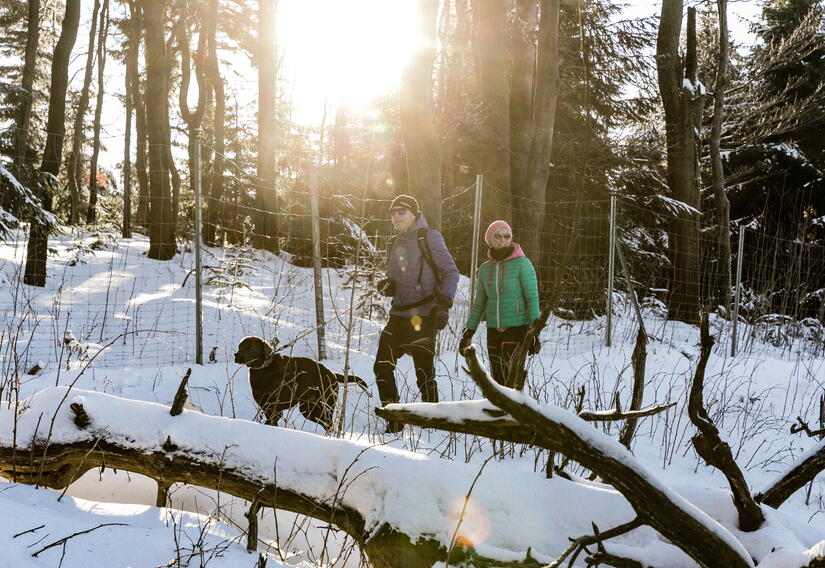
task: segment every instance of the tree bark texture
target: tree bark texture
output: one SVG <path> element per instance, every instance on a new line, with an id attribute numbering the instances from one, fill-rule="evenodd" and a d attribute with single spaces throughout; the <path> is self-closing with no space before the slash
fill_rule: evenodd
<path id="1" fill-rule="evenodd" d="M 91 82 L 94 68 L 95 44 L 100 6 L 100 0 L 95 0 L 92 13 L 83 83 L 74 117 L 72 135 L 72 146 L 67 159 L 67 168 L 69 203 L 69 223 L 73 225 L 77 224 L 80 218 L 80 206 L 81 198 L 83 159 L 82 148 L 84 137 L 84 124 L 85 116 L 89 103 Z"/>
<path id="2" fill-rule="evenodd" d="M 217 227 L 222 217 L 220 213 L 224 210 L 223 201 L 224 168 L 225 160 L 225 132 L 224 128 L 225 114 L 225 94 L 223 80 L 220 74 L 220 69 L 217 54 L 216 34 L 219 11 L 219 0 L 210 0 L 205 29 L 207 37 L 207 58 L 205 71 L 207 76 L 208 85 L 214 92 L 214 113 L 213 117 L 214 139 L 214 154 L 206 202 L 207 206 L 207 213 L 204 228 L 204 243 L 210 246 L 217 246 Z"/>
<path id="3" fill-rule="evenodd" d="M 132 34 L 130 38 L 133 48 L 130 54 L 133 61 L 130 72 L 131 77 L 130 84 L 135 115 L 136 144 L 135 155 L 135 168 L 138 185 L 138 201 L 136 213 L 136 223 L 143 228 L 148 227 L 149 191 L 149 181 L 147 167 L 147 144 L 148 140 L 145 107 L 142 91 L 138 64 L 143 26 L 141 8 L 138 0 L 129 0 L 132 28 Z"/>
<path id="4" fill-rule="evenodd" d="M 132 117 L 134 109 L 132 79 L 134 73 L 133 66 L 137 67 L 137 56 L 136 45 L 140 38 L 134 38 L 134 27 L 126 26 L 125 64 L 126 68 L 124 76 L 125 87 L 124 91 L 125 101 L 125 112 L 123 178 L 123 205 L 122 238 L 132 238 L 132 172 L 131 149 Z M 130 15 L 134 18 L 134 1 L 129 1 Z"/>
<path id="5" fill-rule="evenodd" d="M 648 338 L 643 325 L 640 323 L 635 344 L 631 359 L 631 365 L 633 376 L 632 394 L 631 399 L 630 410 L 632 411 L 640 409 L 643 402 L 644 394 L 646 362 L 647 351 L 646 346 Z M 619 437 L 620 443 L 630 449 L 635 432 L 638 420 L 634 418 L 630 418 L 626 423 Z"/>
<path id="6" fill-rule="evenodd" d="M 89 195 L 89 203 L 86 213 L 86 223 L 94 223 L 97 218 L 96 211 L 98 188 L 98 162 L 100 146 L 101 115 L 102 111 L 104 90 L 104 74 L 106 58 L 106 39 L 108 34 L 109 16 L 109 0 L 104 0 L 100 15 L 100 25 L 98 37 L 97 57 L 98 61 L 98 83 L 93 127 L 92 156 L 90 164 Z"/>
<path id="7" fill-rule="evenodd" d="M 29 168 L 29 129 L 34 96 L 33 88 L 36 68 L 37 54 L 39 45 L 40 9 L 40 0 L 29 0 L 28 5 L 26 47 L 21 82 L 21 86 L 24 92 L 17 114 L 16 122 L 17 132 L 15 139 L 16 148 L 13 159 L 16 166 L 16 174 L 23 184 L 28 186 L 30 173 Z"/>
<path id="8" fill-rule="evenodd" d="M 80 15 L 80 0 L 66 0 L 65 13 L 59 38 L 52 57 L 51 81 L 49 95 L 49 107 L 47 123 L 47 138 L 40 170 L 47 177 L 56 180 L 60 169 L 65 131 L 66 94 L 68 85 L 68 70 L 70 55 L 77 37 Z M 43 287 L 46 281 L 46 269 L 48 234 L 48 229 L 37 223 L 32 221 L 27 246 L 27 257 L 24 278 L 24 284 Z M 41 200 L 45 209 L 50 212 L 52 208 L 52 182 L 41 179 L 39 184 Z"/>
<path id="9" fill-rule="evenodd" d="M 825 469 L 825 444 L 821 443 L 817 449 L 810 453 L 788 469 L 769 485 L 766 489 L 755 496 L 756 500 L 775 509 L 782 505 L 788 498 L 812 480 Z"/>
<path id="10" fill-rule="evenodd" d="M 674 494 L 644 471 L 641 466 L 634 467 L 635 461 L 629 453 L 621 455 L 616 447 L 611 447 L 609 453 L 600 449 L 597 435 L 583 437 L 566 421 L 557 421 L 534 408 L 532 400 L 518 393 L 495 384 L 483 368 L 473 348 L 464 352 L 471 375 L 489 401 L 535 432 L 542 441 L 542 445 L 566 456 L 593 471 L 610 484 L 628 500 L 642 522 L 651 526 L 705 568 L 726 567 L 751 567 L 752 563 L 745 549 L 731 546 L 732 537 L 728 540 L 721 536 L 724 529 L 709 518 L 701 518 L 690 503 L 680 498 L 674 500 Z"/>
<path id="11" fill-rule="evenodd" d="M 196 142 L 200 135 L 200 129 L 206 105 L 207 93 L 208 88 L 205 76 L 204 65 L 207 37 L 202 28 L 199 34 L 198 45 L 195 57 L 195 71 L 198 93 L 198 101 L 195 110 L 189 109 L 187 98 L 191 78 L 188 24 L 186 20 L 190 14 L 184 12 L 176 29 L 177 40 L 181 56 L 181 82 L 179 94 L 179 104 L 181 116 L 188 126 L 188 154 L 190 189 L 195 192 L 196 169 L 200 167 L 195 158 L 195 150 Z M 177 211 L 178 200 L 173 198 L 173 206 Z M 199 192 L 203 188 L 197 188 Z"/>
<path id="12" fill-rule="evenodd" d="M 717 60 L 717 69 L 714 90 L 714 106 L 709 143 L 712 172 L 712 184 L 716 216 L 717 238 L 715 265 L 712 290 L 718 302 L 729 309 L 731 304 L 731 264 L 730 203 L 726 194 L 724 172 L 721 154 L 721 135 L 724 118 L 725 90 L 727 83 L 727 71 L 729 55 L 729 45 L 727 21 L 727 0 L 717 0 L 719 35 L 719 48 Z"/>
<path id="13" fill-rule="evenodd" d="M 516 0 L 514 4 L 514 13 L 509 30 L 509 43 L 512 63 L 509 76 L 510 94 L 511 174 L 511 185 L 515 193 L 520 192 L 525 183 L 531 135 L 531 130 L 534 84 L 536 69 L 537 48 L 535 39 L 539 16 L 538 3 L 534 0 Z"/>
<path id="14" fill-rule="evenodd" d="M 275 31 L 278 0 L 259 0 L 259 17 L 257 57 L 259 86 L 258 101 L 258 158 L 257 171 L 258 177 L 255 195 L 255 233 L 253 241 L 255 247 L 277 253 L 279 251 L 276 182 L 276 145 L 277 141 L 276 124 L 276 68 L 277 46 Z"/>
<path id="15" fill-rule="evenodd" d="M 738 511 L 739 528 L 747 532 L 757 530 L 764 522 L 765 518 L 761 509 L 752 496 L 742 471 L 736 462 L 728 444 L 722 440 L 716 427 L 708 415 L 703 403 L 704 381 L 705 369 L 715 341 L 709 332 L 709 320 L 707 312 L 704 312 L 701 324 L 701 350 L 690 392 L 688 406 L 688 416 L 699 432 L 691 438 L 695 449 L 708 465 L 715 467 L 724 474 L 730 486 L 734 505 Z"/>
<path id="16" fill-rule="evenodd" d="M 441 207 L 442 197 L 440 145 L 435 129 L 433 107 L 433 67 L 435 52 L 438 0 L 424 0 L 417 3 L 417 26 L 423 41 L 405 68 L 401 79 L 400 94 L 400 124 L 404 139 L 409 192 L 418 199 L 430 226 L 441 229 Z"/>
<path id="17" fill-rule="evenodd" d="M 698 210 L 699 198 L 696 190 L 694 118 L 693 113 L 694 84 L 689 87 L 684 84 L 681 59 L 679 55 L 679 42 L 682 18 L 682 0 L 663 0 L 657 42 L 657 65 L 658 81 L 665 114 L 667 146 L 667 182 L 673 197 Z M 670 220 L 669 235 L 670 258 L 672 265 L 672 275 L 669 294 L 669 319 L 696 324 L 699 320 L 699 231 L 697 213 L 681 212 L 678 217 Z"/>
<path id="18" fill-rule="evenodd" d="M 478 169 L 484 176 L 484 192 L 482 204 L 482 226 L 496 219 L 512 219 L 512 198 L 510 164 L 510 106 L 508 60 L 507 50 L 502 47 L 507 45 L 506 26 L 508 2 L 504 0 L 476 0 L 473 4 L 474 30 L 473 39 L 473 50 L 478 88 L 481 99 L 481 134 L 478 146 Z"/>
<path id="19" fill-rule="evenodd" d="M 164 3 L 157 0 L 141 0 L 145 32 L 146 85 L 145 102 L 149 164 L 149 190 L 148 223 L 150 242 L 148 258 L 160 260 L 169 260 L 175 256 L 175 231 L 167 156 L 168 109 L 167 88 L 168 75 L 166 46 L 164 36 Z"/>
<path id="20" fill-rule="evenodd" d="M 554 134 L 556 108 L 559 91 L 559 63 L 558 50 L 559 0 L 542 0 L 540 7 L 540 14 L 535 86 L 532 111 L 530 142 L 526 174 L 523 185 L 513 187 L 515 210 L 514 224 L 522 230 L 518 240 L 529 258 L 540 259 L 542 254 L 543 226 L 547 188 L 551 165 L 551 153 Z"/>

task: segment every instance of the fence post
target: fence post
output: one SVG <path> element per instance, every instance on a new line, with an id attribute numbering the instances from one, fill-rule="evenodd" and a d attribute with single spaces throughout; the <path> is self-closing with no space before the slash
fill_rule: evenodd
<path id="1" fill-rule="evenodd" d="M 483 174 L 478 174 L 476 180 L 473 220 L 473 233 L 471 251 L 470 284 L 470 294 L 469 301 L 471 305 L 474 299 L 474 294 L 478 257 L 479 239 L 481 216 L 481 206 L 483 191 Z"/>
<path id="2" fill-rule="evenodd" d="M 201 195 L 201 166 L 200 162 L 201 150 L 200 129 L 194 129 L 191 134 L 195 137 L 193 150 L 194 212 L 194 245 L 195 267 L 195 356 L 196 364 L 203 365 L 203 332 L 202 309 L 202 290 L 201 239 L 202 225 L 201 208 L 202 204 Z"/>
<path id="3" fill-rule="evenodd" d="M 739 230 L 738 253 L 737 258 L 736 281 L 732 329 L 731 346 L 731 356 L 735 356 L 737 348 L 737 337 L 739 309 L 740 302 L 743 256 L 746 228 L 744 225 L 740 225 Z"/>
<path id="4" fill-rule="evenodd" d="M 612 314 L 613 302 L 614 280 L 615 256 L 616 222 L 616 192 L 611 190 L 610 195 L 609 230 L 608 263 L 608 285 L 606 303 L 606 330 L 605 345 L 610 348 L 612 341 Z"/>
<path id="5" fill-rule="evenodd" d="M 313 262 L 314 290 L 316 318 L 316 331 L 318 347 L 318 355 L 319 359 L 326 359 L 325 339 L 324 316 L 323 291 L 321 268 L 321 254 L 320 239 L 319 212 L 317 192 L 317 168 L 313 166 L 310 173 L 311 210 L 312 220 Z"/>

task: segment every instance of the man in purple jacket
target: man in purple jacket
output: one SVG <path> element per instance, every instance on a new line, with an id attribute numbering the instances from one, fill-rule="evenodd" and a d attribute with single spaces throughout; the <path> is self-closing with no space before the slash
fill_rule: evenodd
<path id="1" fill-rule="evenodd" d="M 409 195 L 400 195 L 394 199 L 390 208 L 390 215 L 396 234 L 388 248 L 387 277 L 378 283 L 378 292 L 393 298 L 389 321 L 381 333 L 374 368 L 379 395 L 383 405 L 398 402 L 399 396 L 394 374 L 398 358 L 405 354 L 412 355 L 418 384 L 423 402 L 438 402 L 434 362 L 435 336 L 447 325 L 449 309 L 452 305 L 459 278 L 459 272 L 441 234 L 428 226 L 416 200 Z M 388 422 L 386 432 L 399 432 L 402 427 L 400 423 Z"/>

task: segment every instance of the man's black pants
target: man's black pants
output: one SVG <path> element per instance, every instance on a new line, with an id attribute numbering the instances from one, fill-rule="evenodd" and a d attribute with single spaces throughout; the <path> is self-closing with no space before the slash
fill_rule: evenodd
<path id="1" fill-rule="evenodd" d="M 382 405 L 399 402 L 399 395 L 395 379 L 395 371 L 398 359 L 407 353 L 412 356 L 415 368 L 417 382 L 423 402 L 438 402 L 438 393 L 435 378 L 434 356 L 435 352 L 435 332 L 429 317 L 416 318 L 407 318 L 391 315 L 387 324 L 381 333 L 374 366 L 376 381 Z"/>

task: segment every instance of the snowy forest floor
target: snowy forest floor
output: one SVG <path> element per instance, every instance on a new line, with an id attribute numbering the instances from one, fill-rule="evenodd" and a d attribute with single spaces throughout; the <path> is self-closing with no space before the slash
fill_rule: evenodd
<path id="1" fill-rule="evenodd" d="M 24 234 L 0 244 L 0 384 L 3 407 L 8 409 L 18 388 L 20 400 L 59 384 L 140 401 L 170 404 L 183 374 L 191 367 L 190 409 L 214 416 L 260 421 L 243 368 L 231 360 L 236 344 L 246 334 L 278 339 L 292 354 L 317 357 L 315 326 L 312 270 L 288 264 L 287 258 L 245 249 L 208 249 L 205 260 L 204 321 L 204 365 L 194 365 L 194 261 L 189 248 L 169 262 L 147 260 L 148 238 L 124 239 L 107 234 L 74 233 L 50 239 L 49 278 L 44 290 L 19 285 L 25 256 Z M 0 566 L 161 566 L 192 552 L 192 566 L 253 566 L 257 558 L 244 549 L 245 503 L 195 487 L 173 487 L 169 509 L 154 508 L 156 485 L 145 477 L 107 470 L 88 472 L 58 501 L 58 493 L 0 481 L 0 538 L 4 543 Z M 818 440 L 789 432 L 798 415 L 818 429 L 819 398 L 823 393 L 825 356 L 815 330 L 778 318 L 758 326 L 739 325 L 740 354 L 730 356 L 730 321 L 712 316 L 711 331 L 718 339 L 706 373 L 705 405 L 756 493 Z M 376 444 L 478 469 L 493 451 L 488 440 L 407 426 L 399 436 L 382 435 L 383 424 L 372 412 L 379 402 L 372 372 L 374 353 L 388 303 L 372 294 L 369 275 L 351 268 L 323 269 L 327 365 L 339 372 L 347 365 L 370 384 L 371 394 L 349 386 L 343 411 L 344 437 L 362 444 Z M 719 502 L 728 484 L 719 472 L 704 465 L 689 442 L 695 430 L 686 416 L 686 400 L 699 349 L 699 329 L 666 319 L 661 304 L 649 300 L 642 309 L 649 336 L 644 406 L 677 401 L 676 408 L 640 421 L 632 451 L 659 478 L 714 517 L 729 515 L 729 503 Z M 632 376 L 630 364 L 637 324 L 627 298 L 617 293 L 612 347 L 605 347 L 605 317 L 576 322 L 553 317 L 542 335 L 542 351 L 529 360 L 526 392 L 540 402 L 572 408 L 580 386 L 585 388 L 585 409 L 611 409 L 617 391 L 624 408 L 629 405 Z M 507 443 L 496 464 L 483 472 L 493 488 L 512 502 L 506 530 L 526 534 L 553 533 L 554 539 L 535 543 L 534 549 L 551 559 L 568 540 L 588 532 L 590 520 L 608 528 L 624 520 L 599 505 L 627 508 L 614 500 L 586 503 L 561 478 L 543 481 L 546 451 Z M 322 524 L 287 513 L 266 511 L 260 524 L 261 550 L 270 553 L 273 563 L 355 565 L 361 556 L 339 535 L 329 540 Z M 776 542 L 785 539 L 793 555 L 825 539 L 825 485 L 821 477 L 769 516 Z M 481 398 L 455 350 L 468 310 L 469 281 L 462 278 L 448 329 L 439 338 L 437 378 L 442 401 Z M 535 478 L 553 493 L 544 520 L 518 519 L 518 511 L 532 496 L 522 487 L 501 487 L 502 482 Z M 651 545 L 656 535 L 623 540 L 623 546 L 650 549 L 645 559 L 655 566 L 694 566 L 686 556 L 671 557 Z M 488 526 L 479 528 L 474 542 L 488 541 L 491 549 L 514 551 L 492 512 Z M 401 360 L 397 375 L 402 401 L 413 402 L 419 398 L 410 357 Z M 278 426 L 324 435 L 322 429 L 292 409 Z M 32 557 L 39 549 L 63 537 L 107 523 L 121 523 L 83 534 Z M 595 426 L 616 437 L 617 423 Z M 486 339 L 482 330 L 474 339 L 483 348 Z M 396 490 L 419 491 L 416 484 Z M 444 520 L 448 536 L 455 526 Z"/>

